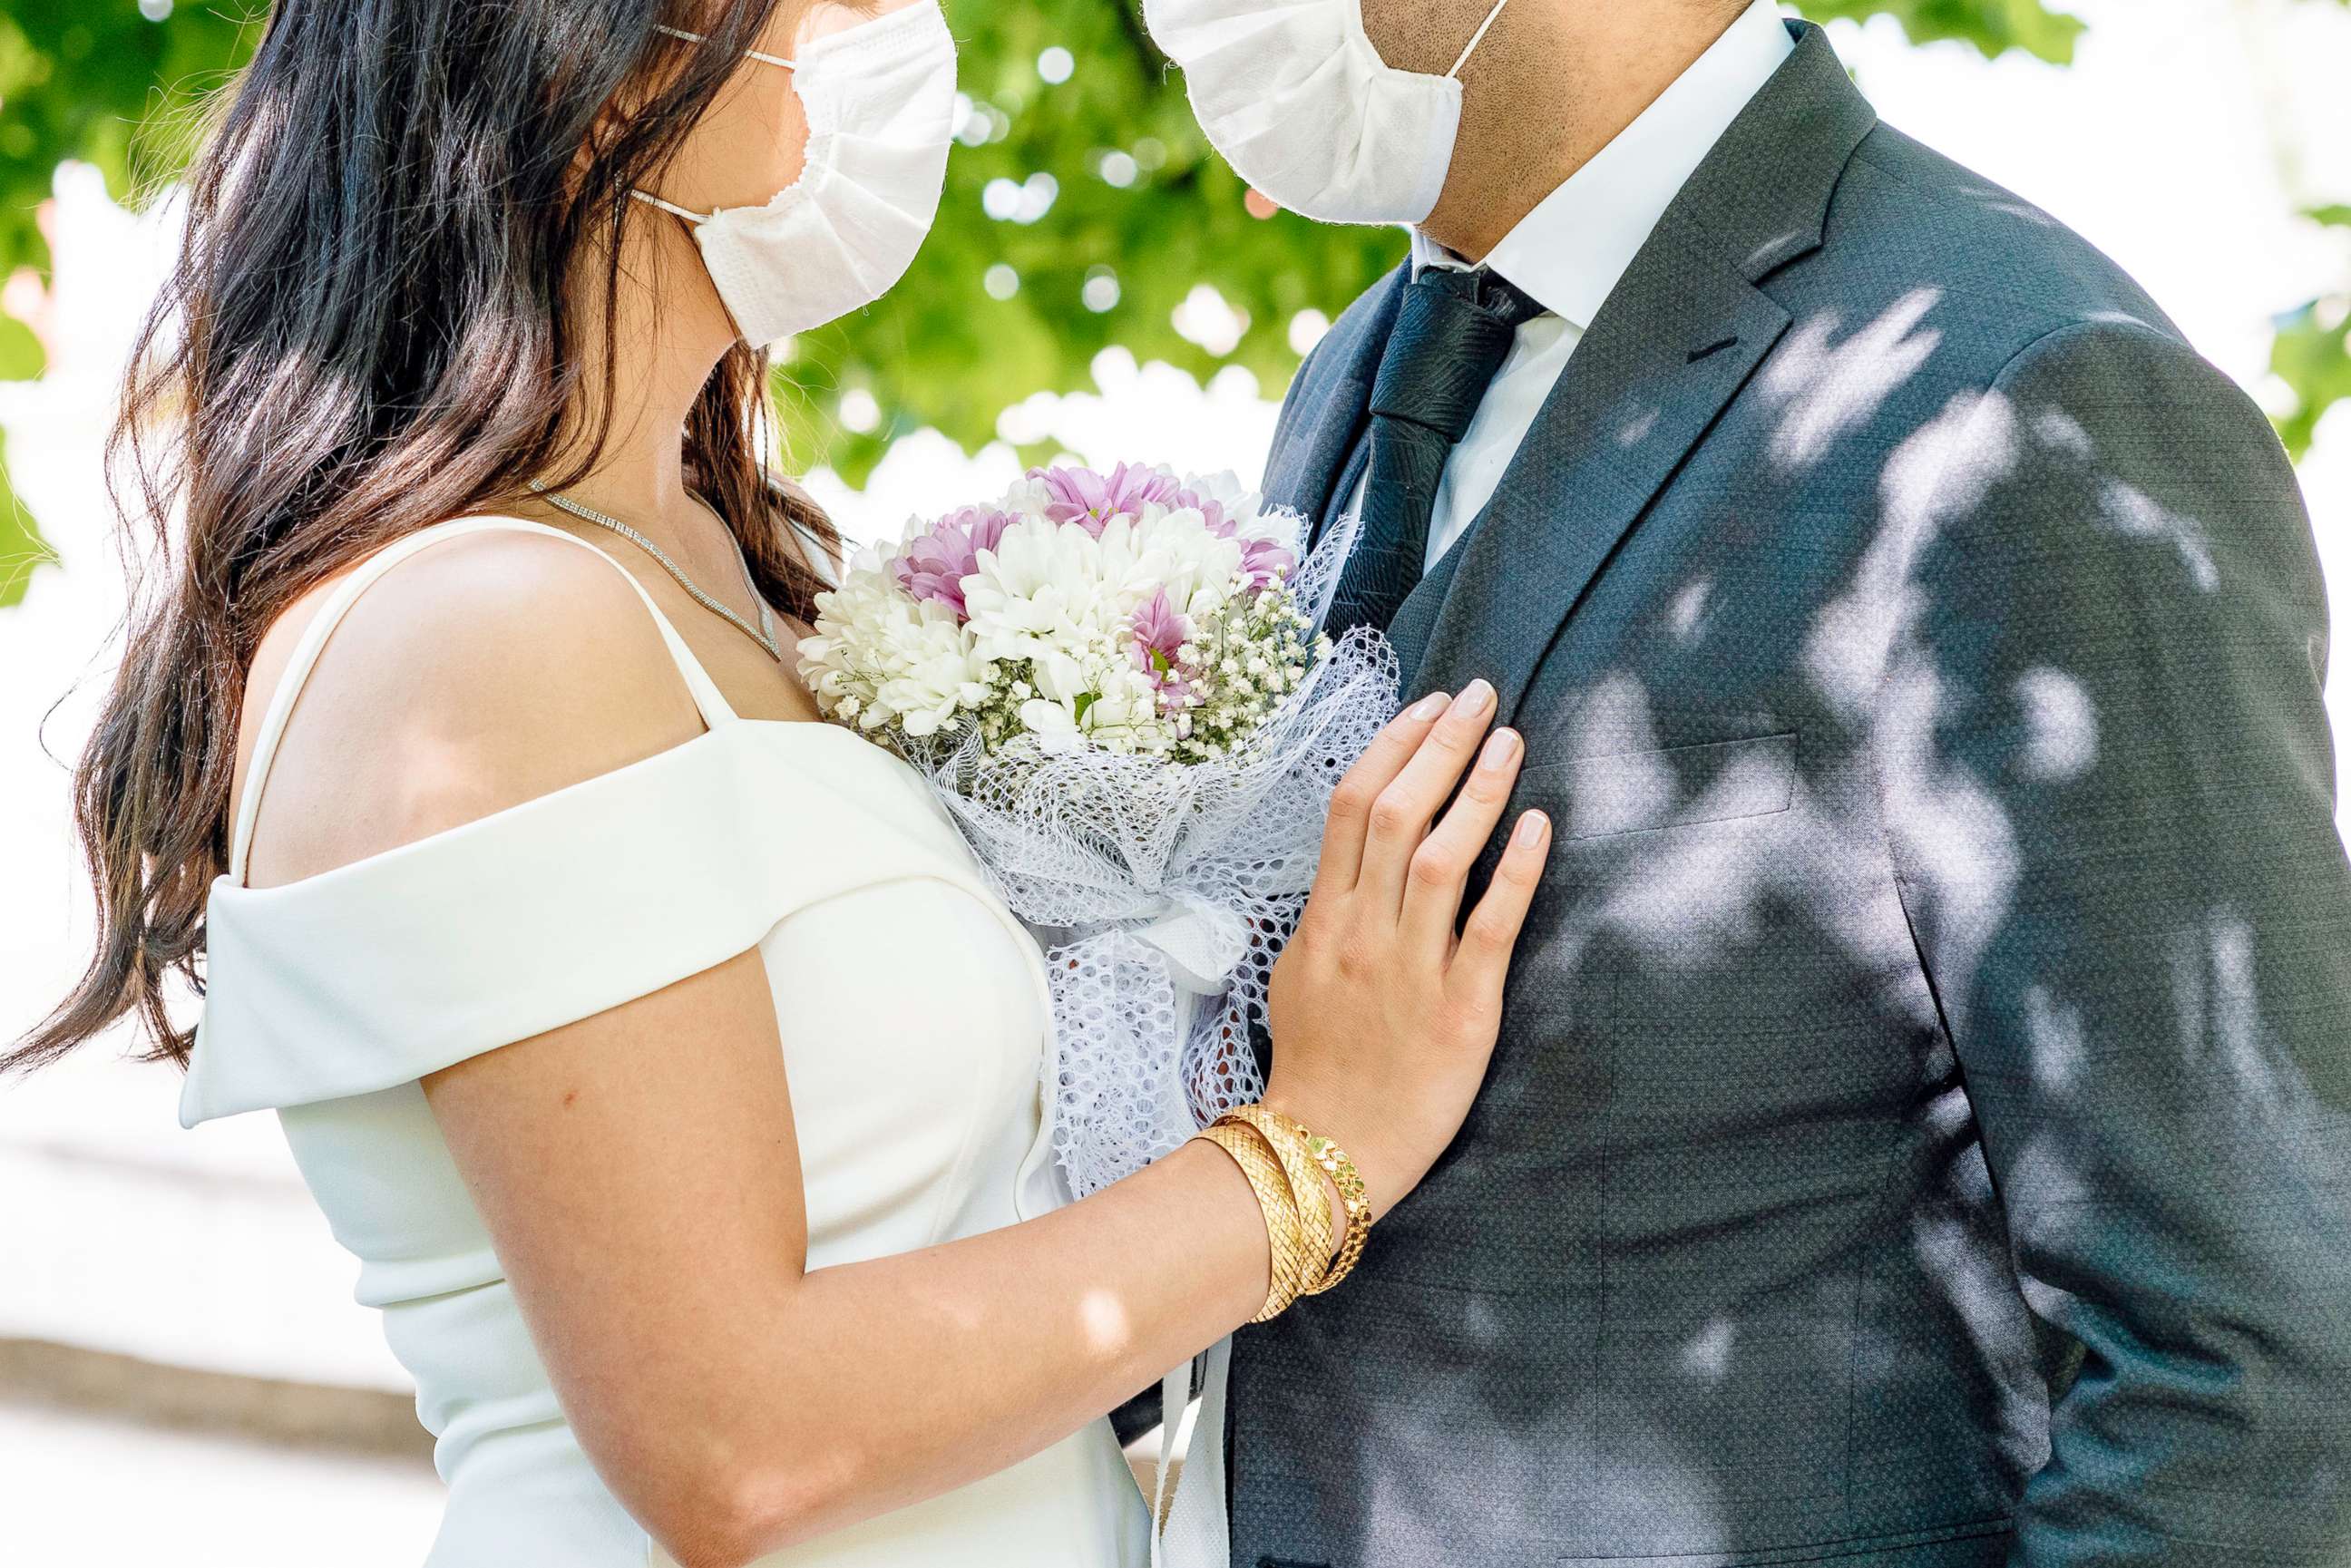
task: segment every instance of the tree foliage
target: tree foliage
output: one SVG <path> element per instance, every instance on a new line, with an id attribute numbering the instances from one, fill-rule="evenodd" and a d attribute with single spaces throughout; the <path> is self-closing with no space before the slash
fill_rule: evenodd
<path id="1" fill-rule="evenodd" d="M 2040 0 L 1804 0 L 1800 8 L 1813 20 L 1864 19 L 1874 15 L 1889 15 L 1900 21 L 1912 41 L 1920 43 L 1949 39 L 1973 44 L 1988 57 L 1997 57 L 2014 47 L 2057 64 L 2072 64 L 2076 41 L 2086 25 L 2068 14 L 2050 11 Z"/>
<path id="2" fill-rule="evenodd" d="M 2336 402 L 2351 398 L 2351 286 L 2316 300 L 2278 320 L 2271 369 L 2294 394 L 2294 407 L 2277 421 L 2290 452 L 2298 461 L 2314 443 L 2319 423 Z M 2351 205 L 2329 205 L 2310 210 L 2306 215 L 2314 222 L 2351 233 Z"/>
<path id="3" fill-rule="evenodd" d="M 28 512 L 16 500 L 7 480 L 5 436 L 0 434 L 0 610 L 21 601 L 35 570 L 56 559 Z"/>
<path id="4" fill-rule="evenodd" d="M 1395 232 L 1321 226 L 1262 208 L 1199 135 L 1176 78 L 1143 31 L 1136 0 L 945 0 L 963 50 L 964 115 L 940 225 L 906 282 L 878 306 L 791 344 L 777 371 L 790 462 L 831 464 L 856 481 L 899 433 L 928 425 L 971 447 L 994 437 L 1001 411 L 1037 391 L 1082 388 L 1095 355 L 1113 345 L 1205 375 L 1238 364 L 1277 391 L 1296 363 L 1293 328 L 1301 313 L 1334 314 L 1401 253 Z M 168 177 L 187 147 L 194 105 L 233 70 L 256 37 L 260 0 L 0 0 L 0 275 L 48 264 L 34 215 L 63 160 L 94 162 L 119 196 Z M 1918 41 L 1961 40 L 1991 56 L 2018 48 L 2054 62 L 2069 62 L 2084 24 L 2038 0 L 1802 0 L 1805 12 L 1821 19 L 1891 15 Z M 2325 353 L 2324 306 L 2280 340 L 2280 371 L 2306 388 L 2311 410 L 2351 390 L 2351 373 Z M 0 323 L 0 375 L 32 373 L 37 363 Z"/>
<path id="5" fill-rule="evenodd" d="M 1305 309 L 1334 313 L 1394 264 L 1403 242 L 1394 231 L 1322 227 L 1283 213 L 1252 214 L 1246 185 L 1211 152 L 1134 8 L 1100 0 L 949 0 L 950 17 L 964 46 L 961 82 L 969 100 L 939 223 L 908 278 L 884 300 L 852 319 L 798 340 L 778 371 L 793 457 L 828 460 L 855 479 L 902 431 L 929 424 L 970 447 L 993 437 L 1000 411 L 1034 392 L 1084 386 L 1092 358 L 1113 343 L 1206 376 L 1238 363 L 1277 390 L 1295 365 L 1290 323 Z M 1236 342 L 1188 340 L 1176 326 L 1178 308 L 1200 287 L 1214 289 L 1242 329 Z M 835 427 L 836 401 L 854 390 L 871 395 L 883 418 L 864 433 Z"/>
<path id="6" fill-rule="evenodd" d="M 193 106 L 226 78 L 248 52 L 254 30 L 232 7 L 242 0 L 179 4 L 157 0 L 0 0 L 0 276 L 28 265 L 46 271 L 48 253 L 34 219 L 60 162 L 74 159 L 98 166 L 119 198 L 170 174 L 186 146 Z"/>

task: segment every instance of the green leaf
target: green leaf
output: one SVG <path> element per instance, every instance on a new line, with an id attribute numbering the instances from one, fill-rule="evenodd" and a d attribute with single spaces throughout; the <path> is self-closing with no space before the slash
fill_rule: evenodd
<path id="1" fill-rule="evenodd" d="M 2351 395 L 2351 300 L 2341 297 L 2316 302 L 2279 320 L 2271 370 L 2294 391 L 2297 406 L 2276 422 L 2290 454 L 2298 461 L 2311 449 L 2319 423 L 2336 402 Z"/>
<path id="2" fill-rule="evenodd" d="M 42 539 L 32 515 L 18 503 L 10 486 L 5 461 L 5 436 L 0 436 L 0 610 L 15 605 L 22 600 L 36 571 L 59 560 L 55 551 Z"/>
<path id="3" fill-rule="evenodd" d="M 1990 58 L 2017 48 L 2055 64 L 2071 65 L 2077 40 L 2087 26 L 2078 18 L 2050 8 L 2040 0 L 1797 0 L 1797 8 L 1813 20 L 1859 19 L 1880 14 L 1895 16 L 1914 43 L 1954 39 L 1970 43 Z"/>
<path id="4" fill-rule="evenodd" d="M 46 356 L 39 340 L 26 325 L 12 318 L 0 315 L 0 380 L 30 380 L 40 376 L 46 365 Z"/>
<path id="5" fill-rule="evenodd" d="M 905 282 L 877 307 L 799 340 L 775 376 L 789 466 L 831 465 L 861 483 L 896 435 L 929 424 L 971 449 L 995 437 L 999 413 L 1031 393 L 1086 389 L 1095 356 L 1113 344 L 1205 377 L 1237 364 L 1275 393 L 1296 366 L 1290 325 L 1302 310 L 1332 315 L 1402 256 L 1395 231 L 1319 226 L 1290 215 L 1252 216 L 1244 183 L 1204 143 L 1176 78 L 1144 32 L 1135 0 L 946 0 L 962 47 L 961 84 L 987 117 L 987 133 L 954 154 L 941 223 Z M 263 0 L 178 0 L 162 22 L 148 21 L 133 0 L 5 0 L 0 25 L 0 270 L 49 264 L 37 218 L 63 160 L 94 162 L 119 197 L 168 178 L 186 156 L 193 100 L 226 79 L 256 40 Z M 2070 62 L 2085 25 L 2056 0 L 1798 0 L 1814 19 L 1893 16 L 1915 41 L 1960 40 L 1992 57 L 2017 49 L 2050 62 Z M 2316 329 L 2314 307 L 2279 344 L 2279 367 L 2311 410 L 2331 404 L 2342 350 L 2338 335 Z M 1249 323 L 1228 353 L 1216 354 L 1175 329 L 1175 311 L 1197 285 L 1213 287 Z M 1040 172 L 1056 182 L 1050 203 L 1029 223 L 987 215 L 991 183 L 1025 188 Z M 0 377 L 36 373 L 27 336 L 0 324 Z M 853 391 L 873 399 L 879 417 L 862 432 L 841 426 L 840 400 Z M 1069 51 L 1075 73 L 1061 84 L 1045 80 L 1039 59 L 1053 48 Z M 2351 225 L 2351 211 L 2333 206 L 2312 214 L 2318 222 Z"/>

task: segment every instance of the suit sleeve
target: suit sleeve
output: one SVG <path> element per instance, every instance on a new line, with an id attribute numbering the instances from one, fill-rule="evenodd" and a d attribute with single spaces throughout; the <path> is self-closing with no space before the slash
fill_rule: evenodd
<path id="1" fill-rule="evenodd" d="M 2327 618 L 2309 520 L 2282 448 L 2251 401 L 2177 340 L 2133 322 L 2068 327 L 2027 350 L 1972 408 L 1954 411 L 1936 478 L 1911 496 L 1887 491 L 1915 531 L 1873 733 L 1906 909 L 1972 1104 L 2027 1302 L 2054 1346 L 2051 1448 L 2022 1498 L 2011 1568 L 2219 1568 L 2250 1563 L 2351 1564 L 2351 876 L 2336 825 L 2333 754 L 2323 702 Z"/>

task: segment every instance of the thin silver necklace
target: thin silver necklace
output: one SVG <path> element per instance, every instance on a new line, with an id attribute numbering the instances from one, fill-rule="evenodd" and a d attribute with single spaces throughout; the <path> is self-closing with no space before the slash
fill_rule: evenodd
<path id="1" fill-rule="evenodd" d="M 570 516 L 611 530 L 632 542 L 656 561 L 691 598 L 756 642 L 775 660 L 781 664 L 782 654 L 771 611 L 758 591 L 738 542 L 736 550 L 747 590 L 757 608 L 759 620 L 757 628 L 695 583 L 682 568 L 647 536 L 629 525 L 531 481 L 528 486 L 532 492 Z"/>

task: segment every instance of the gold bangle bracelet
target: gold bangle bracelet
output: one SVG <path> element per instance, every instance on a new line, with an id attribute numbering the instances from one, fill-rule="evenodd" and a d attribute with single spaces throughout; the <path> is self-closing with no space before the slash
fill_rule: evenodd
<path id="1" fill-rule="evenodd" d="M 1351 1158 L 1334 1141 L 1312 1132 L 1292 1118 L 1259 1106 L 1248 1109 L 1284 1128 L 1303 1144 L 1306 1152 L 1329 1177 L 1339 1192 L 1346 1215 L 1346 1231 L 1338 1253 L 1317 1280 L 1301 1289 L 1303 1295 L 1320 1294 L 1335 1287 L 1352 1272 L 1363 1256 L 1373 1221 L 1366 1186 Z"/>
<path id="2" fill-rule="evenodd" d="M 1309 1154 L 1330 1176 L 1340 1194 L 1345 1210 L 1347 1228 L 1339 1251 L 1322 1280 L 1306 1293 L 1320 1293 L 1334 1288 L 1351 1273 L 1362 1259 L 1374 1221 L 1366 1185 L 1353 1162 L 1333 1140 L 1310 1133 L 1306 1134 Z"/>
<path id="3" fill-rule="evenodd" d="M 1301 1124 L 1259 1105 L 1237 1107 L 1220 1119 L 1220 1124 L 1245 1124 L 1261 1137 L 1281 1166 L 1301 1218 L 1302 1247 L 1305 1263 L 1299 1293 L 1309 1296 L 1328 1288 L 1327 1276 L 1333 1260 L 1334 1213 L 1324 1173 L 1309 1150 L 1309 1137 Z"/>
<path id="4" fill-rule="evenodd" d="M 1298 1212 L 1282 1169 L 1255 1134 L 1245 1128 L 1220 1124 L 1204 1130 L 1197 1135 L 1225 1150 L 1242 1172 L 1259 1203 L 1266 1226 L 1270 1254 L 1269 1291 L 1264 1305 L 1251 1322 L 1264 1322 L 1279 1315 L 1297 1299 L 1304 1276 L 1305 1262 Z"/>

